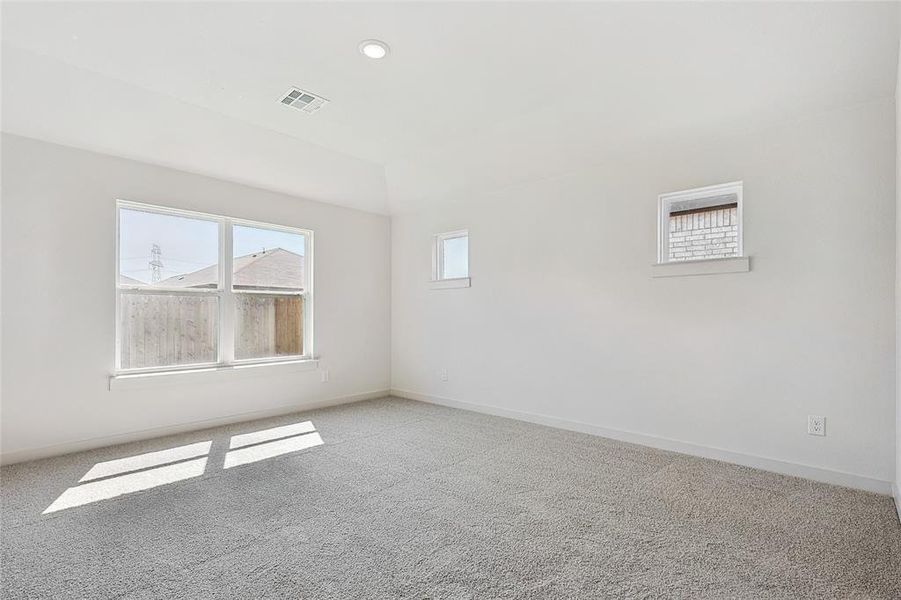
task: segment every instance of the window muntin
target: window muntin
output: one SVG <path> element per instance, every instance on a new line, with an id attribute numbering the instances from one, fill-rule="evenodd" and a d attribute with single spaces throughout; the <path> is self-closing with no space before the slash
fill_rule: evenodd
<path id="1" fill-rule="evenodd" d="M 118 205 L 116 370 L 129 372 L 174 370 L 202 366 L 224 366 L 236 363 L 304 358 L 312 355 L 311 269 L 312 235 L 310 231 L 121 201 Z"/>
<path id="2" fill-rule="evenodd" d="M 433 280 L 439 281 L 444 280 L 469 278 L 469 261 L 468 232 L 464 230 L 445 233 L 435 236 L 435 246 L 433 250 Z"/>
<path id="3" fill-rule="evenodd" d="M 661 195 L 659 199 L 658 248 L 658 263 L 734 258 L 743 256 L 741 217 L 742 183 L 737 182 Z"/>

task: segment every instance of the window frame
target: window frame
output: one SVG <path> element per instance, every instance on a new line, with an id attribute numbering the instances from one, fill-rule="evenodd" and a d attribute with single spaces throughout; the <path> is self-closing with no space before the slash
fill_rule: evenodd
<path id="1" fill-rule="evenodd" d="M 314 234 L 312 230 L 139 202 L 117 199 L 115 203 L 116 234 L 115 239 L 115 358 L 114 375 L 131 375 L 193 371 L 312 360 L 314 356 L 314 297 L 313 286 Z M 218 280 L 216 288 L 152 287 L 122 284 L 120 280 L 120 263 L 121 209 L 133 210 L 214 222 L 218 227 Z M 218 336 L 215 362 L 194 363 L 183 365 L 170 365 L 154 367 L 121 368 L 121 298 L 123 294 L 160 294 L 194 296 L 215 296 L 218 300 Z M 235 225 L 304 236 L 304 282 L 302 291 L 278 290 L 233 290 L 233 234 Z M 303 354 L 244 359 L 235 359 L 235 315 L 237 294 L 303 296 L 303 329 L 302 334 Z"/>
<path id="2" fill-rule="evenodd" d="M 743 180 L 658 195 L 657 244 L 657 265 L 663 265 L 693 263 L 704 261 L 726 261 L 744 258 L 742 209 L 743 203 Z M 669 256 L 670 216 L 674 204 L 687 202 L 698 203 L 691 207 L 699 209 L 716 206 L 722 203 L 722 196 L 735 194 L 737 227 L 737 252 L 734 256 L 713 258 L 704 258 L 680 261 L 671 260 Z"/>
<path id="3" fill-rule="evenodd" d="M 432 283 L 443 282 L 468 281 L 470 277 L 470 262 L 469 233 L 467 229 L 453 231 L 436 234 L 433 238 L 432 261 Z M 467 271 L 465 277 L 457 277 L 449 278 L 444 276 L 444 243 L 449 240 L 463 238 L 467 238 Z"/>

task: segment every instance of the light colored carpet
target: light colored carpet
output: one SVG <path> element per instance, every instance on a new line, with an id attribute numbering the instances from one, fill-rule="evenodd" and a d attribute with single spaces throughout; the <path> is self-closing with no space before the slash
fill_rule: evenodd
<path id="1" fill-rule="evenodd" d="M 5 467 L 2 471 L 2 598 L 254 599 L 261 598 L 901 598 L 901 531 L 890 498 L 560 430 L 397 399 L 387 398 Z M 209 441 L 213 443 L 203 475 L 46 514 L 41 513 L 99 463 Z M 308 421 L 322 437 L 321 445 L 225 469 L 225 456 L 232 436 Z M 101 465 L 100 482 L 131 481 L 111 464 Z M 270 455 L 292 441 L 247 447 Z"/>

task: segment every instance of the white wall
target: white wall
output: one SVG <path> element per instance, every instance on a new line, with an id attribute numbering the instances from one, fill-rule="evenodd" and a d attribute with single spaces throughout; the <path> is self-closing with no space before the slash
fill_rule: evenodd
<path id="1" fill-rule="evenodd" d="M 135 437 L 151 437 L 166 428 L 248 413 L 297 409 L 339 398 L 386 390 L 389 385 L 390 222 L 386 217 L 304 200 L 164 168 L 4 134 L 2 138 L 2 358 L 2 458 L 7 462 Z M 259 368 L 260 376 L 212 382 L 194 374 L 202 382 L 140 390 L 108 391 L 107 382 L 114 365 L 114 325 L 115 199 L 141 201 L 315 230 L 315 349 L 330 372 L 330 383 L 322 384 L 318 372 L 287 372 Z"/>
<path id="2" fill-rule="evenodd" d="M 646 152 L 568 175 L 450 198 L 437 209 L 392 218 L 392 387 L 411 396 L 471 403 L 486 410 L 511 414 L 515 411 L 565 420 L 577 425 L 632 432 L 728 451 L 727 457 L 764 457 L 817 469 L 784 469 L 887 492 L 893 476 L 895 423 L 894 289 L 895 239 L 894 107 L 890 98 L 738 135 L 666 148 L 648 147 Z M 657 194 L 744 179 L 744 245 L 753 262 L 750 273 L 652 280 L 649 267 L 654 259 Z M 470 229 L 471 289 L 430 290 L 430 244 L 433 233 L 463 228 Z M 827 416 L 827 437 L 806 434 L 807 414 Z M 439 381 L 440 368 L 448 369 L 448 382 Z M 775 462 L 744 461 L 779 468 Z"/>
<path id="3" fill-rule="evenodd" d="M 899 43 L 899 54 L 897 84 L 895 96 L 896 120 L 896 262 L 895 289 L 896 359 L 896 405 L 895 409 L 896 425 L 895 456 L 895 483 L 894 494 L 899 515 L 901 519 L 901 43 Z M 899 17 L 901 17 L 901 5 L 899 5 Z"/>

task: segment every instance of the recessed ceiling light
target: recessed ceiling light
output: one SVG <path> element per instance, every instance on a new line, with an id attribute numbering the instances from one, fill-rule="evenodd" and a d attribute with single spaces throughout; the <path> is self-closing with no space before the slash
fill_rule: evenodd
<path id="1" fill-rule="evenodd" d="M 368 40 L 365 40 L 359 44 L 359 51 L 365 56 L 372 59 L 379 59 L 383 58 L 388 54 L 389 48 L 387 44 L 379 40 L 372 39 Z"/>

